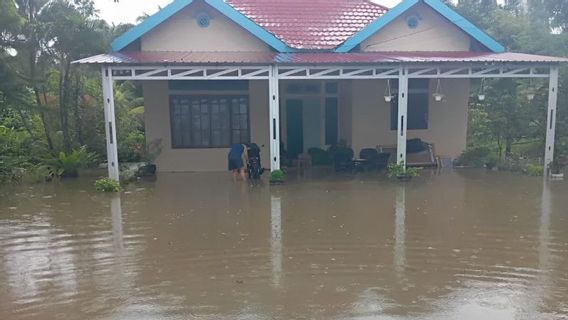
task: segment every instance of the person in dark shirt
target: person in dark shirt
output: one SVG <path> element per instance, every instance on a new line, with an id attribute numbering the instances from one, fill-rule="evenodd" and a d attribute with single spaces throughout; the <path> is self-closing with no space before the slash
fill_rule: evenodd
<path id="1" fill-rule="evenodd" d="M 233 175 L 233 179 L 235 182 L 240 174 L 243 181 L 246 181 L 246 167 L 248 160 L 247 146 L 243 144 L 234 144 L 230 149 L 228 156 L 228 167 L 229 171 L 232 171 Z"/>

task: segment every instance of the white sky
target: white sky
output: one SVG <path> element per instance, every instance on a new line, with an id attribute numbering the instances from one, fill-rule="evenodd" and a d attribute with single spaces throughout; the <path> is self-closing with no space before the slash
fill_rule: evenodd
<path id="1" fill-rule="evenodd" d="M 115 3 L 114 0 L 95 0 L 96 7 L 100 11 L 99 16 L 110 23 L 118 24 L 121 23 L 135 23 L 137 17 L 145 13 L 152 14 L 158 11 L 159 6 L 163 7 L 172 2 L 172 0 L 120 0 L 119 3 Z M 402 0 L 372 0 L 388 7 L 392 7 L 400 2 Z"/>

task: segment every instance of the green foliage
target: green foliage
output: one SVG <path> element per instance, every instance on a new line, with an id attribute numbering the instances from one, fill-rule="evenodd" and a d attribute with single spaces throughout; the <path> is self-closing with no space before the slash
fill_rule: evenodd
<path id="1" fill-rule="evenodd" d="M 283 171 L 279 170 L 275 170 L 270 173 L 270 181 L 273 182 L 283 182 L 285 179 L 285 175 Z"/>
<path id="2" fill-rule="evenodd" d="M 326 151 L 322 149 L 318 148 L 310 148 L 308 151 L 309 155 L 310 155 L 312 160 L 312 164 L 315 166 L 322 165 L 327 165 L 331 164 L 332 160 L 330 154 Z"/>
<path id="3" fill-rule="evenodd" d="M 102 178 L 95 181 L 95 188 L 97 191 L 104 192 L 110 192 L 108 193 L 115 192 L 119 192 L 120 190 L 120 184 L 118 181 L 105 177 L 106 178 Z"/>
<path id="4" fill-rule="evenodd" d="M 387 167 L 387 175 L 389 178 L 398 177 L 414 177 L 419 176 L 419 171 L 420 173 L 421 168 L 411 167 L 405 167 L 404 163 L 399 164 L 395 163 L 390 163 Z"/>
<path id="5" fill-rule="evenodd" d="M 485 146 L 474 146 L 472 147 L 468 147 L 460 156 L 457 160 L 455 164 L 462 166 L 469 166 L 481 168 L 483 167 L 492 168 L 495 166 L 498 160 L 495 154 L 489 147 Z"/>
<path id="6" fill-rule="evenodd" d="M 92 164 L 96 160 L 96 155 L 87 151 L 86 147 L 82 147 L 79 149 L 73 150 L 71 153 L 67 154 L 63 152 L 59 152 L 58 154 L 52 156 L 45 161 L 55 176 L 66 177 L 77 177 L 79 173 L 79 169 L 85 168 Z"/>
<path id="7" fill-rule="evenodd" d="M 541 165 L 532 164 L 528 164 L 524 172 L 529 175 L 532 176 L 543 176 L 544 174 L 544 167 Z"/>

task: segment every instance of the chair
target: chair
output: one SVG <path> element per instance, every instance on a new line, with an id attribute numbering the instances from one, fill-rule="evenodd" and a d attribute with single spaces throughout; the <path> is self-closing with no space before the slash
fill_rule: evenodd
<path id="1" fill-rule="evenodd" d="M 365 148 L 360 151 L 359 158 L 360 159 L 354 160 L 358 163 L 358 167 L 364 170 L 381 170 L 387 167 L 389 158 L 391 154 L 383 152 L 379 153 L 376 148 Z"/>
<path id="2" fill-rule="evenodd" d="M 303 153 L 299 155 L 298 154 L 297 164 L 297 168 L 300 169 L 306 169 L 311 168 L 312 164 L 312 157 L 309 155 L 311 154 Z"/>
<path id="3" fill-rule="evenodd" d="M 347 171 L 351 172 L 353 170 L 354 164 L 353 160 L 354 152 L 351 148 L 345 147 L 336 147 L 333 151 L 333 155 L 334 167 L 335 171 Z"/>

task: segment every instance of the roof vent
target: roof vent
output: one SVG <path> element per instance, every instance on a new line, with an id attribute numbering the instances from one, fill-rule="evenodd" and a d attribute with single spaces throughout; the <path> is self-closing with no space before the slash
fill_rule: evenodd
<path id="1" fill-rule="evenodd" d="M 202 28 L 207 28 L 210 24 L 210 17 L 207 13 L 203 12 L 202 12 L 198 14 L 196 18 L 198 26 Z"/>
<path id="2" fill-rule="evenodd" d="M 418 15 L 414 14 L 411 14 L 406 20 L 407 24 L 410 29 L 416 29 L 419 25 L 421 19 Z"/>

